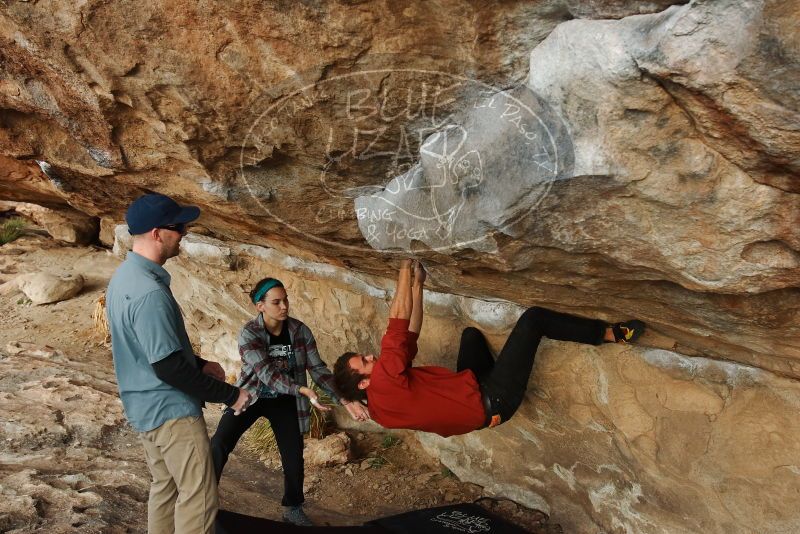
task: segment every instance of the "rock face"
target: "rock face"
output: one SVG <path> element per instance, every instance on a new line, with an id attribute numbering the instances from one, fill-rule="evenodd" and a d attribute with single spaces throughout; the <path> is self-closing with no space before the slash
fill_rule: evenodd
<path id="1" fill-rule="evenodd" d="M 458 473 L 530 503 L 543 501 L 559 522 L 577 532 L 642 532 L 796 530 L 796 431 L 790 422 L 800 370 L 800 167 L 798 10 L 794 4 L 774 1 L 621 2 L 564 0 L 480 6 L 440 1 L 435 16 L 421 5 L 374 2 L 281 5 L 173 2 L 169 9 L 145 3 L 12 3 L 0 12 L 0 196 L 55 208 L 68 206 L 106 221 L 104 239 L 131 199 L 154 189 L 203 208 L 203 239 L 187 240 L 174 283 L 204 353 L 226 359 L 226 372 L 236 372 L 230 355 L 240 323 L 251 313 L 244 291 L 267 271 L 289 279 L 299 315 L 317 330 L 326 354 L 377 346 L 391 288 L 392 256 L 411 250 L 429 266 L 432 295 L 424 362 L 452 363 L 452 342 L 465 324 L 492 325 L 496 345 L 521 308 L 535 304 L 608 320 L 638 316 L 652 328 L 639 349 L 574 350 L 555 344 L 542 354 L 528 401 L 518 418 L 496 432 L 431 443 Z M 526 457 L 530 468 L 505 469 Z M 746 509 L 759 522 L 749 523 L 738 514 Z M 747 501 L 746 490 L 765 497 Z"/>
<path id="2" fill-rule="evenodd" d="M 488 262 L 509 271 L 490 281 L 478 274 L 471 278 L 487 283 L 490 294 L 511 297 L 523 283 L 527 293 L 558 306 L 593 308 L 599 296 L 605 308 L 625 309 L 695 350 L 797 376 L 798 338 L 798 285 L 800 281 L 800 210 L 796 155 L 800 142 L 796 100 L 800 70 L 792 61 L 779 67 L 796 75 L 755 77 L 742 69 L 757 61 L 776 61 L 775 50 L 795 46 L 792 33 L 759 18 L 776 14 L 777 5 L 756 3 L 734 10 L 725 1 L 670 8 L 662 13 L 608 21 L 575 20 L 558 26 L 532 53 L 528 87 L 556 112 L 542 106 L 519 113 L 520 105 L 504 95 L 477 98 L 456 137 L 450 129 L 427 139 L 418 166 L 389 183 L 383 192 L 356 200 L 361 232 L 374 247 L 412 250 L 413 240 L 456 257 L 472 258 L 469 249 L 484 252 L 474 263 L 459 261 L 460 271 L 482 269 Z M 787 335 L 775 336 L 751 322 L 756 315 L 778 327 Z M 525 127 L 539 136 L 529 152 L 513 148 L 526 140 Z M 455 169 L 464 158 L 477 174 L 464 180 Z M 560 139 L 561 124 L 554 116 L 568 123 L 571 145 Z M 574 149 L 574 167 L 555 158 Z M 701 340 L 693 325 L 702 325 L 709 337 Z M 450 287 L 455 291 L 465 283 L 462 275 Z M 757 122 L 751 118 L 754 109 L 764 109 Z M 436 157 L 444 146 L 454 153 Z M 549 172 L 533 174 L 526 166 Z M 764 51 L 770 41 L 775 53 Z M 494 116 L 485 112 L 495 105 Z"/>
<path id="3" fill-rule="evenodd" d="M 32 220 L 43 228 L 56 240 L 71 244 L 84 245 L 96 242 L 99 232 L 99 221 L 95 218 L 69 207 L 62 207 L 58 209 L 53 209 L 29 203 L 0 201 L 0 210 L 12 210 Z"/>
<path id="4" fill-rule="evenodd" d="M 54 349 L 22 343 L 10 343 L 0 354 L 0 372 L 3 378 L 0 387 L 0 424 L 3 430 L 2 467 L 0 471 L 0 530 L 7 532 L 30 532 L 42 525 L 50 532 L 92 532 L 118 528 L 139 528 L 142 519 L 129 515 L 129 508 L 140 508 L 147 499 L 148 483 L 138 450 L 127 448 L 138 439 L 126 426 L 113 375 L 97 366 L 75 360 Z M 121 444 L 129 445 L 108 450 L 110 444 Z"/>
<path id="5" fill-rule="evenodd" d="M 441 3 L 440 18 L 430 18 L 415 6 L 399 9 L 377 2 L 329 6 L 319 11 L 296 4 L 287 12 L 256 5 L 174 4 L 167 14 L 155 6 L 62 5 L 56 12 L 28 3 L 13 4 L 2 13 L 3 82 L 0 95 L 4 126 L 0 143 L 3 194 L 10 199 L 54 206 L 69 204 L 90 215 L 120 221 L 127 203 L 145 190 L 158 190 L 204 207 L 201 223 L 214 235 L 376 275 L 390 275 L 385 256 L 370 246 L 410 248 L 426 260 L 440 291 L 576 310 L 603 317 L 640 316 L 682 352 L 732 360 L 798 378 L 800 244 L 795 230 L 800 216 L 797 181 L 797 47 L 793 7 L 776 1 L 749 2 L 743 7 L 728 0 L 669 6 L 669 2 L 575 2 L 505 3 L 496 9 Z M 403 218 L 386 221 L 386 195 L 402 185 Z M 518 94 L 540 105 L 518 115 L 501 99 Z M 358 214 L 375 201 L 376 237 Z M 427 237 L 414 225 L 425 218 Z M 526 87 L 499 92 L 526 79 Z M 383 201 L 367 198 L 383 190 Z M 572 157 L 560 150 L 569 141 Z"/>
<path id="6" fill-rule="evenodd" d="M 426 433 L 420 440 L 459 476 L 550 514 L 578 532 L 592 532 L 592 522 L 609 532 L 660 533 L 793 532 L 800 522 L 796 513 L 783 505 L 800 501 L 787 493 L 800 487 L 796 463 L 800 427 L 794 416 L 800 395 L 797 382 L 744 366 L 681 356 L 664 350 L 605 348 L 601 350 L 552 341 L 538 354 L 528 402 L 510 423 L 497 429 L 448 440 Z"/>

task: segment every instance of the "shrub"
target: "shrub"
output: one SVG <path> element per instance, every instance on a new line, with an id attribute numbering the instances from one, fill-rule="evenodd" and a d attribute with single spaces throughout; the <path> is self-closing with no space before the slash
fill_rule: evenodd
<path id="1" fill-rule="evenodd" d="M 246 447 L 252 451 L 261 454 L 277 451 L 277 443 L 272 429 L 268 420 L 264 418 L 260 418 L 248 431 L 246 435 Z M 318 439 L 324 437 L 324 432 L 326 424 L 325 413 L 311 407 L 310 428 L 307 436 Z M 333 406 L 333 402 L 331 398 L 315 384 L 313 382 L 310 387 L 317 393 L 320 403 L 326 406 Z"/>
<path id="2" fill-rule="evenodd" d="M 22 235 L 27 225 L 26 220 L 19 218 L 12 218 L 0 224 L 0 245 L 12 242 Z"/>
<path id="3" fill-rule="evenodd" d="M 390 434 L 385 434 L 382 439 L 381 446 L 384 450 L 392 447 L 396 445 L 396 444 L 400 442 L 400 438 L 394 435 Z"/>
<path id="4" fill-rule="evenodd" d="M 390 462 L 383 456 L 378 455 L 369 459 L 369 464 L 371 468 L 380 468 L 384 466 Z"/>

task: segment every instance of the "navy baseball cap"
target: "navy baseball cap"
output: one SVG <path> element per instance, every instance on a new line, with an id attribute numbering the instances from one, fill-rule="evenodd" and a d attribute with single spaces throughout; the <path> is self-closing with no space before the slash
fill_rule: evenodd
<path id="1" fill-rule="evenodd" d="M 197 219 L 200 214 L 200 209 L 195 206 L 181 206 L 171 198 L 162 194 L 154 193 L 144 195 L 133 201 L 126 212 L 126 220 L 130 234 L 134 235 L 143 234 L 157 227 L 175 224 L 188 223 Z"/>

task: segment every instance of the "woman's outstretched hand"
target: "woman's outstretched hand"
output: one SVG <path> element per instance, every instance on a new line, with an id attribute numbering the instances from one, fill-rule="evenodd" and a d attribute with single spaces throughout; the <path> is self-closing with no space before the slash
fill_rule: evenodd
<path id="1" fill-rule="evenodd" d="M 299 390 L 301 394 L 307 397 L 313 406 L 321 411 L 325 412 L 331 410 L 331 408 L 322 404 L 319 400 L 317 393 L 309 387 L 302 386 Z"/>

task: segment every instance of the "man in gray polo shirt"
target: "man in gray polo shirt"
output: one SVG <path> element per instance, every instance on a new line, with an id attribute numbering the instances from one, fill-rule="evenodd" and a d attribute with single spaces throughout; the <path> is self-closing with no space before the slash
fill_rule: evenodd
<path id="1" fill-rule="evenodd" d="M 129 422 L 139 433 L 152 477 L 148 506 L 148 534 L 189 533 L 213 533 L 218 504 L 218 494 L 205 423 L 201 410 L 204 401 L 222 403 L 232 407 L 238 414 L 249 402 L 249 394 L 224 382 L 224 372 L 218 363 L 205 361 L 194 354 L 185 327 L 180 309 L 170 290 L 170 274 L 162 267 L 167 259 L 178 255 L 180 242 L 188 224 L 199 216 L 199 207 L 182 207 L 168 197 L 160 194 L 147 194 L 130 204 L 126 217 L 130 233 L 134 236 L 132 250 L 111 279 L 106 297 L 114 363 L 122 403 Z"/>

